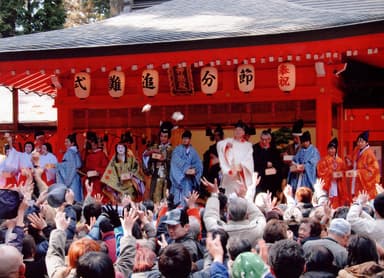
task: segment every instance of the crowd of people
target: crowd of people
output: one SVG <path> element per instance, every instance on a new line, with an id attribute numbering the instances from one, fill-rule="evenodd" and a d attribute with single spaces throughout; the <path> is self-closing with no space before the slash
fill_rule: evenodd
<path id="1" fill-rule="evenodd" d="M 218 277 L 266 277 L 270 278 L 319 277 L 384 277 L 384 233 L 384 190 L 381 185 L 379 164 L 369 144 L 369 131 L 359 134 L 353 154 L 345 159 L 338 155 L 338 139 L 332 139 L 327 146 L 327 155 L 322 158 L 312 142 L 310 131 L 302 132 L 303 121 L 294 122 L 292 130 L 293 142 L 282 151 L 277 149 L 270 129 L 261 131 L 259 142 L 253 145 L 248 138 L 254 133 L 242 120 L 235 123 L 232 137 L 225 138 L 221 125 L 207 132 L 214 142 L 201 157 L 192 145 L 192 132 L 186 129 L 181 135 L 181 144 L 175 147 L 170 144 L 173 127 L 172 122 L 162 122 L 157 142 L 150 143 L 140 157 L 129 147 L 133 139 L 126 133 L 115 146 L 114 153 L 108 156 L 100 146 L 100 138 L 93 132 L 87 132 L 85 152 L 80 151 L 74 134 L 68 135 L 64 142 L 66 150 L 59 163 L 48 142 L 35 149 L 34 142 L 26 142 L 22 151 L 14 148 L 12 134 L 6 134 L 5 158 L 0 164 L 0 277 L 81 277 L 85 278 L 110 277 Z"/>

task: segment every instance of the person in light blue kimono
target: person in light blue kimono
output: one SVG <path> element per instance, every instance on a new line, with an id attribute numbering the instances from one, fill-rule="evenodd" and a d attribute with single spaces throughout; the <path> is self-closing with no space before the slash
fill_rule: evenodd
<path id="1" fill-rule="evenodd" d="M 67 149 L 63 157 L 62 162 L 57 164 L 57 174 L 56 179 L 57 183 L 61 183 L 64 184 L 74 192 L 75 201 L 80 202 L 83 200 L 83 196 L 81 180 L 79 175 L 77 171 L 81 166 L 82 164 L 79 152 L 78 151 L 76 140 L 76 134 L 69 134 L 65 140 L 64 144 Z"/>
<path id="2" fill-rule="evenodd" d="M 199 191 L 200 179 L 202 175 L 203 168 L 202 163 L 199 156 L 196 151 L 191 145 L 190 143 L 192 135 L 190 131 L 187 130 L 182 133 L 182 144 L 175 148 L 172 154 L 170 170 L 170 175 L 171 185 L 170 192 L 174 197 L 174 204 L 185 205 L 185 197 L 189 196 L 193 190 Z"/>
<path id="3" fill-rule="evenodd" d="M 318 151 L 316 147 L 311 144 L 311 136 L 308 130 L 300 137 L 301 144 L 301 148 L 298 152 L 293 159 L 288 178 L 288 182 L 291 186 L 294 192 L 300 187 L 309 187 L 313 192 L 314 188 L 313 185 L 315 184 L 317 175 L 316 169 L 320 156 Z"/>

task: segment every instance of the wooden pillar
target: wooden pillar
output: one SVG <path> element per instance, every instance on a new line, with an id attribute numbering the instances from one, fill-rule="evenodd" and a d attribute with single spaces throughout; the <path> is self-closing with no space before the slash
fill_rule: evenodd
<path id="1" fill-rule="evenodd" d="M 325 155 L 327 151 L 327 145 L 331 138 L 332 134 L 332 100 L 330 96 L 323 91 L 326 89 L 322 89 L 322 90 L 316 99 L 316 146 L 319 151 L 321 156 Z"/>

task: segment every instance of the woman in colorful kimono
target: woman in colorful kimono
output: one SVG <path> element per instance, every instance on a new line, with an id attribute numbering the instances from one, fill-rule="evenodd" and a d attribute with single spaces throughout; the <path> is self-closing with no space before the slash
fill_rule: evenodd
<path id="1" fill-rule="evenodd" d="M 69 134 L 65 140 L 64 144 L 67 149 L 63 157 L 62 162 L 57 164 L 57 175 L 56 179 L 57 183 L 61 183 L 64 184 L 74 192 L 75 200 L 79 202 L 83 201 L 83 195 L 81 181 L 78 171 L 82 164 L 76 141 L 76 134 Z"/>
<path id="2" fill-rule="evenodd" d="M 369 130 L 363 132 L 358 136 L 357 141 L 357 145 L 354 150 L 353 157 L 353 163 L 351 166 L 352 170 L 347 172 L 347 176 L 351 183 L 351 191 L 352 197 L 358 196 L 359 192 L 364 190 L 368 192 L 370 199 L 374 199 L 377 194 L 376 189 L 376 184 L 380 182 L 380 169 L 378 161 L 373 150 L 369 144 Z"/>
<path id="3" fill-rule="evenodd" d="M 123 143 L 118 143 L 115 147 L 115 154 L 109 163 L 102 177 L 101 181 L 116 191 L 121 194 L 127 194 L 135 201 L 140 201 L 144 192 L 144 188 L 145 188 L 139 164 L 132 151 L 128 150 L 126 145 Z"/>
<path id="4" fill-rule="evenodd" d="M 351 197 L 348 191 L 345 177 L 344 172 L 346 170 L 346 166 L 343 159 L 342 159 L 337 155 L 338 141 L 336 137 L 329 142 L 327 149 L 328 153 L 325 157 L 321 158 L 317 165 L 317 174 L 319 178 L 323 179 L 324 183 L 323 190 L 327 192 L 332 208 L 336 209 L 335 208 L 346 205 L 348 206 L 351 201 Z"/>

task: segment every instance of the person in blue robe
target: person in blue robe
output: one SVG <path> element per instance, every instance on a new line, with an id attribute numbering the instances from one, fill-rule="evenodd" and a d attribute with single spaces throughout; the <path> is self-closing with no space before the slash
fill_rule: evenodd
<path id="1" fill-rule="evenodd" d="M 170 192 L 174 197 L 174 204 L 185 205 L 185 197 L 189 196 L 193 190 L 199 191 L 200 177 L 201 179 L 203 168 L 202 163 L 199 156 L 194 148 L 190 144 L 192 135 L 190 131 L 187 130 L 182 133 L 182 144 L 175 148 L 172 154 L 170 171 L 170 175 L 171 185 Z"/>
<path id="2" fill-rule="evenodd" d="M 80 155 L 78 151 L 75 134 L 69 134 L 65 140 L 64 144 L 67 149 L 63 157 L 62 162 L 57 164 L 57 174 L 56 179 L 57 183 L 61 183 L 64 184 L 74 192 L 75 201 L 80 202 L 83 200 L 83 196 L 81 180 L 79 175 L 77 171 L 82 165 Z"/>
<path id="3" fill-rule="evenodd" d="M 288 182 L 291 186 L 294 192 L 300 187 L 308 187 L 312 190 L 314 190 L 314 185 L 316 181 L 317 175 L 316 168 L 318 162 L 320 158 L 320 155 L 316 147 L 311 144 L 311 137 L 309 131 L 305 131 L 300 138 L 301 144 L 301 148 L 295 156 L 294 156 L 292 165 L 291 165 L 289 174 L 288 178 Z"/>

